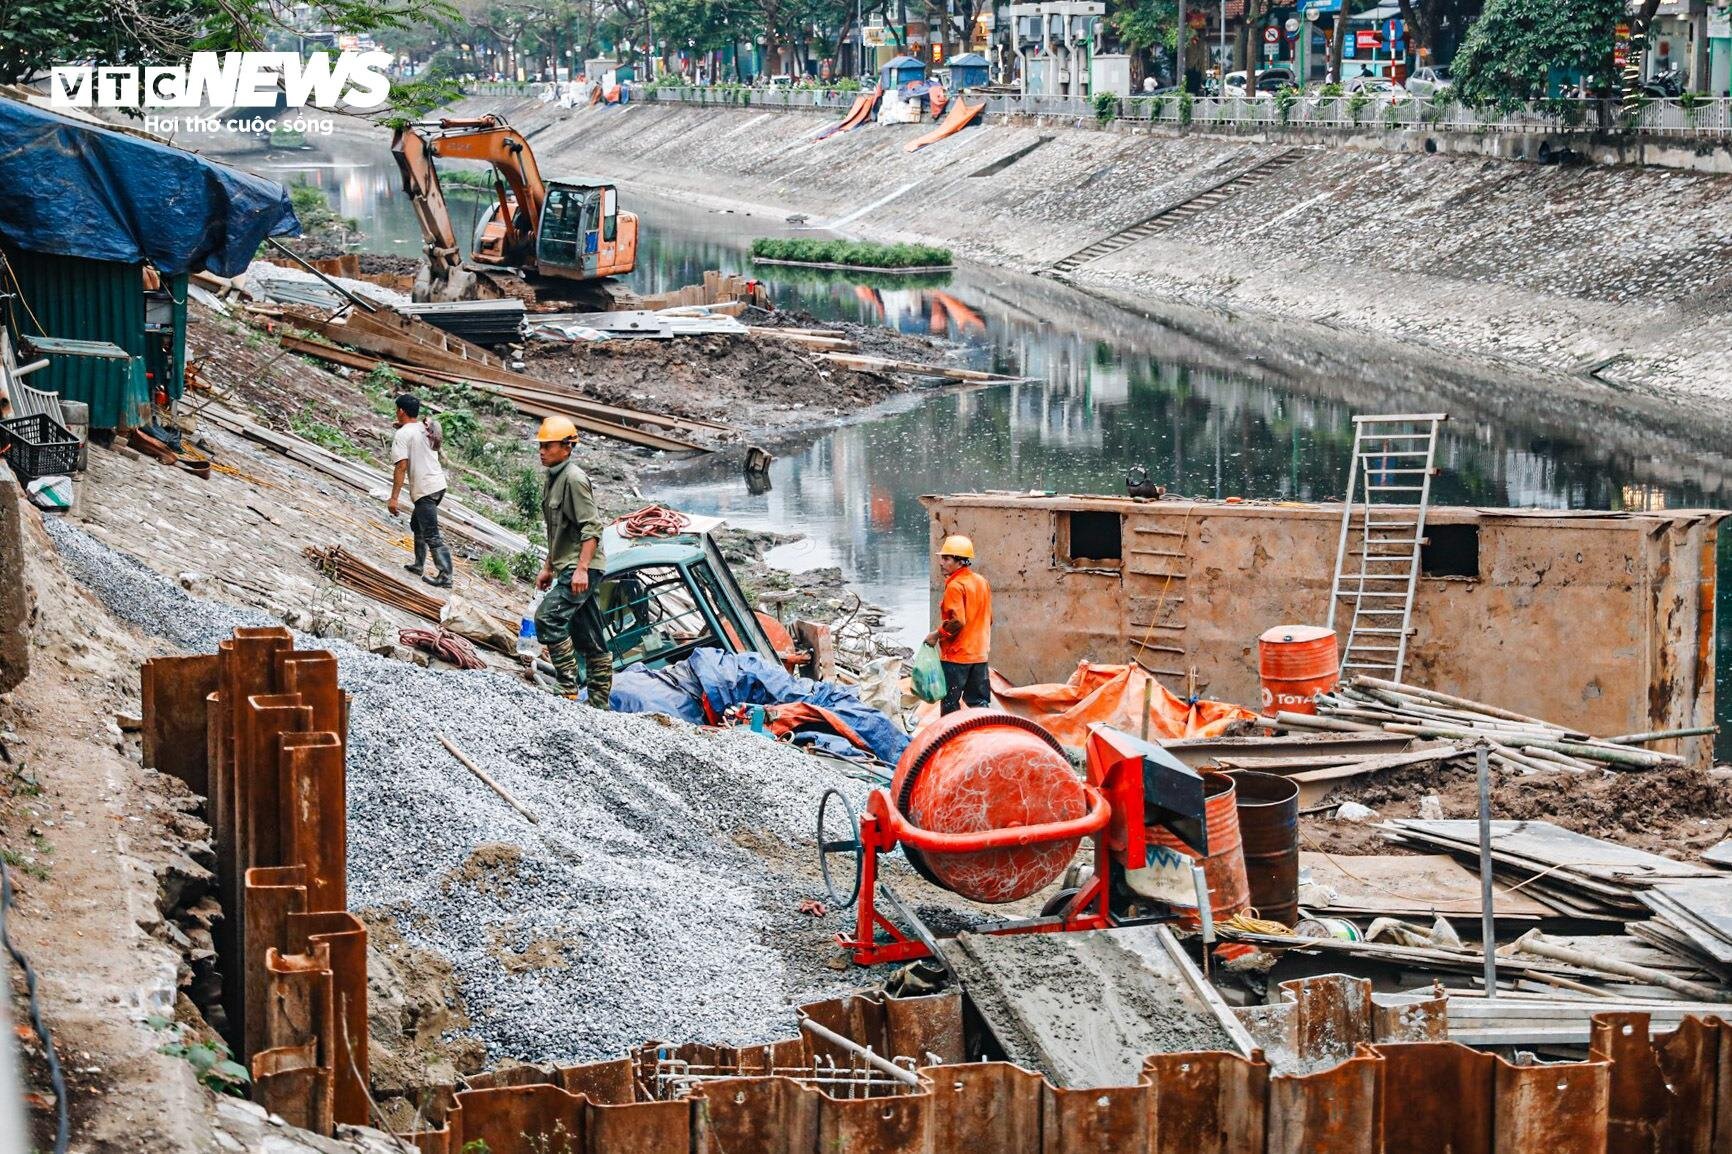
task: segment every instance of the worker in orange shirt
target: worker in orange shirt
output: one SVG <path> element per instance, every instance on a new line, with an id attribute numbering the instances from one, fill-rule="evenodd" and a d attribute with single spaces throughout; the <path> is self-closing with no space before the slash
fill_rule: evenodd
<path id="1" fill-rule="evenodd" d="M 991 700 L 988 666 L 992 617 L 991 590 L 987 580 L 972 570 L 975 549 L 970 539 L 960 535 L 947 536 L 939 549 L 938 562 L 945 581 L 940 607 L 938 628 L 928 635 L 925 643 L 938 645 L 947 690 L 941 706 L 941 714 L 949 714 L 963 707 L 987 707 Z"/>

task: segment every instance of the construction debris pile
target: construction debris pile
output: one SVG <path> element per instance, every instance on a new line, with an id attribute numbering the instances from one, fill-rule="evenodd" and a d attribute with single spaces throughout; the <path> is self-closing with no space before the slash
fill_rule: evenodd
<path id="1" fill-rule="evenodd" d="M 331 642 L 350 701 L 348 717 L 349 907 L 392 915 L 405 939 L 452 962 L 473 1027 L 492 1060 L 582 1061 L 610 1057 L 655 1035 L 727 1042 L 767 1039 L 789 1028 L 792 1004 L 854 985 L 824 965 L 828 927 L 796 909 L 817 888 L 798 872 L 810 859 L 811 817 L 824 790 L 864 791 L 834 763 L 746 732 L 701 730 L 650 716 L 602 715 L 495 674 L 430 671 Z M 193 652 L 209 652 L 235 628 L 273 625 L 268 619 L 190 597 L 175 584 L 62 521 L 45 521 L 66 566 L 116 617 Z M 534 813 L 558 819 L 533 824 L 479 782 L 440 744 L 444 733 Z"/>

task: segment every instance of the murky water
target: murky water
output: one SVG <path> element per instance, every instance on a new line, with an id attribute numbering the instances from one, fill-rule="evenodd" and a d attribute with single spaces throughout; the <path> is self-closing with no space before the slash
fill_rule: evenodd
<path id="1" fill-rule="evenodd" d="M 1046 281 L 971 267 L 941 283 L 909 288 L 889 279 L 869 286 L 792 270 L 757 270 L 782 306 L 806 309 L 820 318 L 857 320 L 964 341 L 973 365 L 1031 378 L 1025 383 L 903 397 L 837 429 L 780 444 L 767 492 L 752 494 L 733 459 L 704 461 L 655 479 L 651 495 L 695 512 L 720 514 L 741 525 L 801 532 L 805 539 L 777 551 L 774 560 L 793 569 L 837 565 L 912 640 L 927 628 L 928 521 L 920 495 L 961 490 L 1122 491 L 1127 467 L 1141 464 L 1171 491 L 1192 496 L 1325 499 L 1339 495 L 1345 482 L 1354 412 L 1451 411 L 1440 453 L 1439 503 L 1579 509 L 1703 508 L 1732 505 L 1732 462 L 1711 430 L 1692 426 L 1686 412 L 1611 394 L 1557 401 L 1513 385 L 1469 387 L 1405 367 L 1366 365 L 1358 379 L 1285 380 L 1133 315 Z M 644 220 L 635 288 L 651 291 L 698 281 L 706 269 L 753 274 L 746 250 L 752 237 L 795 230 L 781 218 L 715 213 L 627 194 L 622 200 Z M 339 211 L 359 219 L 380 251 L 414 253 L 418 240 L 387 155 L 297 172 L 331 191 Z M 1719 697 L 1722 720 L 1732 720 L 1732 628 L 1720 632 Z M 1723 581 L 1720 608 L 1732 610 L 1732 581 Z M 1722 573 L 1732 575 L 1732 549 L 1722 540 Z M 259 168 L 278 179 L 294 178 L 296 168 Z"/>

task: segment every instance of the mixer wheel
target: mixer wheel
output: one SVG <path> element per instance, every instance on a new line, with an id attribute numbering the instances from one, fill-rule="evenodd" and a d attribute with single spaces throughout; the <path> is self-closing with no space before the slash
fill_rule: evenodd
<path id="1" fill-rule="evenodd" d="M 824 887 L 833 909 L 848 909 L 858 900 L 862 879 L 864 850 L 860 839 L 860 823 L 852 805 L 838 789 L 830 788 L 822 796 L 817 819 L 817 837 L 820 871 Z M 846 871 L 851 868 L 852 880 L 846 889 L 838 889 L 837 880 L 846 880 Z"/>
<path id="2" fill-rule="evenodd" d="M 1059 890 L 1044 904 L 1041 910 L 1041 917 L 1054 917 L 1062 915 L 1070 904 L 1081 891 L 1079 887 L 1071 887 Z"/>

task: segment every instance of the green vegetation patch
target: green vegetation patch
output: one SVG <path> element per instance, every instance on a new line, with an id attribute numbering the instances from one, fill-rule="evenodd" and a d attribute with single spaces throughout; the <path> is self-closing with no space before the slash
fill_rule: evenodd
<path id="1" fill-rule="evenodd" d="M 811 264 L 828 264 L 888 270 L 947 267 L 953 264 L 952 250 L 936 246 L 909 244 L 882 244 L 834 239 L 761 237 L 753 241 L 751 255 L 756 259 Z"/>

